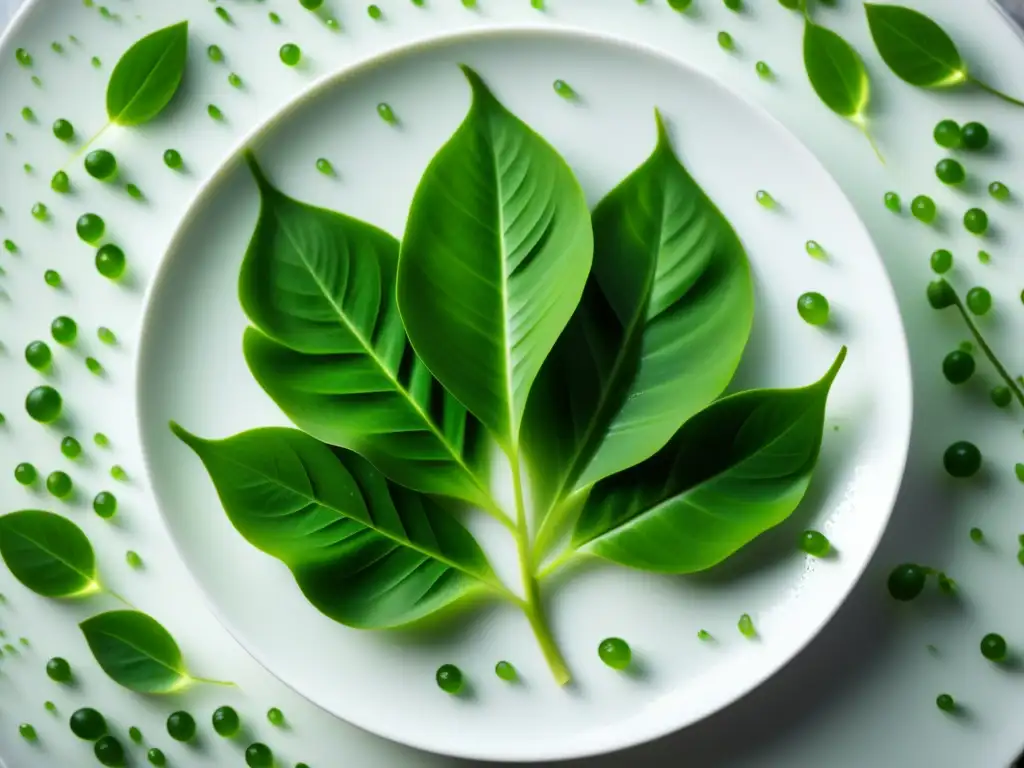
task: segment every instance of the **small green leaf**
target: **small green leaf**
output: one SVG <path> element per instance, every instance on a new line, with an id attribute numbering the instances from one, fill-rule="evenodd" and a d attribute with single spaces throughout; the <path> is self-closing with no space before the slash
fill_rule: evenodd
<path id="1" fill-rule="evenodd" d="M 593 235 L 585 196 L 570 168 L 552 146 L 501 105 L 476 72 L 462 66 L 474 94 L 468 116 L 429 164 L 414 195 L 402 243 L 398 274 L 398 305 L 413 347 L 440 382 L 480 420 L 510 456 L 517 456 L 521 420 L 531 387 L 542 365 L 580 300 L 593 257 Z"/>
<path id="2" fill-rule="evenodd" d="M 277 428 L 256 429 L 222 440 L 202 440 L 172 422 L 172 431 L 199 455 L 211 477 L 230 521 L 250 544 L 287 564 L 307 599 L 325 615 L 350 627 L 382 629 L 411 623 L 484 589 L 504 591 L 477 542 L 452 514 L 433 499 L 390 483 L 364 459 L 344 449 L 332 448 L 297 430 Z"/>
<path id="3" fill-rule="evenodd" d="M 106 95 L 106 109 L 111 122 L 127 126 L 138 125 L 152 120 L 168 105 L 180 86 L 186 65 L 188 37 L 188 22 L 184 21 L 152 33 L 136 42 L 119 60 L 110 77 Z"/>
<path id="4" fill-rule="evenodd" d="M 24 585 L 38 594 L 53 598 L 75 597 L 93 593 L 99 590 L 94 553 L 89 540 L 79 527 L 62 516 L 44 511 L 26 510 L 3 515 L 0 519 L 0 554 L 13 575 Z"/>
<path id="5" fill-rule="evenodd" d="M 105 673 L 119 685 L 140 693 L 163 694 L 174 692 L 191 681 L 178 646 L 174 639 L 160 623 L 144 613 L 130 610 L 120 610 L 100 614 L 84 621 L 79 625 L 94 657 Z"/>
<path id="6" fill-rule="evenodd" d="M 272 186 L 251 154 L 245 156 L 262 195 L 260 215 L 240 272 L 239 295 L 243 309 L 259 330 L 248 328 L 244 338 L 244 356 L 255 379 L 296 425 L 316 439 L 358 452 L 392 480 L 415 490 L 462 499 L 501 515 L 490 495 L 478 423 L 433 377 L 409 344 L 394 296 L 399 244 L 391 235 L 364 222 L 293 200 Z"/>
<path id="7" fill-rule="evenodd" d="M 808 19 L 805 25 L 803 52 L 805 66 L 811 85 L 823 103 L 840 116 L 859 122 L 863 120 L 864 113 L 869 100 L 870 86 L 867 72 L 860 57 L 850 44 L 835 32 L 813 23 Z"/>
<path id="8" fill-rule="evenodd" d="M 578 550 L 627 566 L 653 572 L 690 573 L 713 567 L 770 528 L 784 521 L 797 507 L 808 487 L 820 451 L 827 396 L 846 355 L 845 346 L 823 379 L 802 389 L 748 391 L 720 399 L 686 423 L 664 449 L 641 465 L 599 483 L 591 493 L 573 532 L 573 544 Z"/>
<path id="9" fill-rule="evenodd" d="M 657 114 L 657 145 L 651 156 L 602 200 L 593 212 L 595 247 L 593 268 L 580 305 L 543 368 L 528 405 L 522 433 L 539 515 L 571 493 L 643 461 L 662 448 L 683 423 L 721 393 L 732 379 L 750 334 L 754 309 L 753 285 L 745 251 L 733 228 L 676 157 L 661 117 Z"/>
<path id="10" fill-rule="evenodd" d="M 967 68 L 954 42 L 940 26 L 927 16 L 915 10 L 903 6 L 865 3 L 865 8 L 871 33 L 879 53 L 887 65 L 898 77 L 915 86 L 940 88 L 961 84 L 968 80 Z"/>

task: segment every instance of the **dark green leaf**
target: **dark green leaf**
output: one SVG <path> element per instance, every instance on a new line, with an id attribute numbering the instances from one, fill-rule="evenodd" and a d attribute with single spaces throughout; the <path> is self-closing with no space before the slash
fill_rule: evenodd
<path id="1" fill-rule="evenodd" d="M 62 516 L 44 511 L 26 510 L 0 516 L 0 554 L 13 575 L 28 588 L 41 595 L 54 598 L 83 596 L 99 590 L 93 549 L 88 539 L 78 526 Z"/>
<path id="2" fill-rule="evenodd" d="M 788 517 L 804 496 L 819 455 L 827 396 L 846 355 L 845 346 L 826 375 L 816 383 L 801 389 L 748 391 L 720 399 L 686 423 L 664 449 L 645 463 L 598 484 L 591 493 L 573 533 L 573 543 L 580 551 L 641 570 L 672 573 L 690 573 L 710 568 Z"/>
<path id="3" fill-rule="evenodd" d="M 203 440 L 172 423 L 172 431 L 195 451 L 208 470 L 230 521 L 251 544 L 289 566 L 302 592 L 319 611 L 342 624 L 362 628 L 388 628 L 416 621 L 482 589 L 503 590 L 475 539 L 450 513 L 431 498 L 391 484 L 364 459 L 343 449 L 330 447 L 297 430 L 274 428 L 252 430 L 223 440 Z"/>
<path id="4" fill-rule="evenodd" d="M 511 456 L 517 453 L 521 420 L 529 392 L 541 366 L 579 302 L 592 259 L 593 235 L 585 197 L 570 168 L 552 147 L 500 104 L 475 71 L 462 67 L 474 93 L 468 117 L 430 163 L 414 196 L 402 245 L 398 276 L 398 304 L 413 346 L 440 382 L 476 416 Z"/>
<path id="5" fill-rule="evenodd" d="M 676 157 L 662 120 L 657 116 L 658 142 L 653 154 L 598 205 L 593 214 L 595 245 L 593 268 L 581 303 L 544 367 L 528 406 L 522 439 L 530 465 L 537 504 L 542 512 L 573 491 L 645 460 L 662 447 L 686 420 L 718 396 L 732 379 L 750 333 L 754 307 L 753 287 L 746 254 L 733 228 Z"/>
<path id="6" fill-rule="evenodd" d="M 808 19 L 805 26 L 803 49 L 805 68 L 812 86 L 823 103 L 839 115 L 855 121 L 862 121 L 870 97 L 870 86 L 867 72 L 860 57 L 850 44 L 835 32 L 813 23 Z"/>
<path id="7" fill-rule="evenodd" d="M 186 64 L 188 40 L 188 22 L 184 21 L 152 33 L 136 42 L 120 59 L 112 72 L 106 95 L 107 112 L 111 122 L 128 126 L 142 124 L 155 118 L 169 103 L 181 84 Z"/>
<path id="8" fill-rule="evenodd" d="M 918 11 L 902 6 L 864 3 L 871 34 L 881 57 L 895 74 L 912 85 L 924 87 L 945 87 L 964 83 L 968 78 L 966 65 L 952 39 L 936 22 Z"/>
<path id="9" fill-rule="evenodd" d="M 137 692 L 151 694 L 172 693 L 192 680 L 185 668 L 179 647 L 167 630 L 153 618 L 141 612 L 129 610 L 120 610 L 101 614 L 81 622 L 80 627 L 96 660 L 105 673 L 119 685 Z"/>
<path id="10" fill-rule="evenodd" d="M 395 283 L 399 245 L 392 236 L 364 222 L 295 201 L 271 186 L 250 153 L 246 157 L 261 191 L 261 213 L 240 273 L 239 291 L 242 307 L 259 330 L 248 329 L 244 343 L 246 360 L 254 377 L 296 425 L 320 440 L 359 452 L 392 480 L 415 490 L 459 498 L 493 510 L 476 421 L 439 385 L 409 344 L 395 300 Z"/>

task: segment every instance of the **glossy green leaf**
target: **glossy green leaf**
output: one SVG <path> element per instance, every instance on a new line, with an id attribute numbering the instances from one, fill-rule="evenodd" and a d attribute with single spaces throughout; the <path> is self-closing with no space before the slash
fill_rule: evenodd
<path id="1" fill-rule="evenodd" d="M 940 26 L 927 16 L 913 9 L 902 6 L 864 3 L 871 33 L 880 55 L 891 70 L 899 77 L 912 85 L 924 87 L 944 87 L 960 84 L 968 79 L 966 66 L 954 42 Z"/>
<path id="2" fill-rule="evenodd" d="M 244 311 L 259 330 L 249 329 L 244 338 L 244 353 L 253 376 L 297 426 L 322 441 L 357 451 L 394 481 L 415 490 L 458 498 L 493 510 L 478 423 L 435 380 L 409 344 L 396 303 L 395 288 L 399 244 L 392 236 L 362 221 L 296 201 L 272 186 L 250 153 L 246 157 L 261 192 L 261 212 L 239 276 L 239 295 Z"/>
<path id="3" fill-rule="evenodd" d="M 665 448 L 646 462 L 597 485 L 591 493 L 573 532 L 573 545 L 580 551 L 637 569 L 670 573 L 689 573 L 704 570 L 719 563 L 764 532 L 785 520 L 797 507 L 808 487 L 820 451 L 827 396 L 846 355 L 845 346 L 823 378 L 809 387 L 787 390 L 754 390 L 722 398 L 687 422 Z"/>
<path id="4" fill-rule="evenodd" d="M 51 598 L 75 597 L 93 593 L 99 590 L 94 552 L 88 538 L 77 525 L 62 516 L 44 511 L 26 510 L 3 515 L 0 519 L 0 554 L 13 575 L 24 585 L 38 594 Z"/>
<path id="5" fill-rule="evenodd" d="M 499 103 L 475 71 L 462 67 L 474 93 L 469 115 L 428 166 L 415 193 L 402 244 L 398 275 L 398 305 L 414 348 L 440 382 L 476 416 L 511 456 L 517 452 L 521 420 L 529 392 L 541 366 L 579 302 L 593 256 L 593 235 L 585 197 L 570 168 L 551 146 Z"/>
<path id="6" fill-rule="evenodd" d="M 740 240 L 724 216 L 678 160 L 661 118 L 657 116 L 657 145 L 651 156 L 599 204 L 593 214 L 595 245 L 593 268 L 581 303 L 543 369 L 530 400 L 524 424 L 523 443 L 531 471 L 536 501 L 541 513 L 569 493 L 643 461 L 662 448 L 683 423 L 721 393 L 733 377 L 750 334 L 754 308 L 753 288 L 748 261 Z"/>
<path id="7" fill-rule="evenodd" d="M 184 21 L 152 33 L 136 42 L 120 59 L 112 72 L 106 95 L 106 107 L 110 121 L 125 126 L 138 125 L 152 120 L 168 105 L 182 82 L 186 63 L 188 42 L 188 22 Z"/>
<path id="8" fill-rule="evenodd" d="M 805 25 L 803 52 L 805 68 L 812 87 L 823 103 L 840 116 L 861 122 L 869 100 L 870 86 L 867 72 L 860 56 L 848 42 L 835 32 L 813 23 L 808 19 Z"/>
<path id="9" fill-rule="evenodd" d="M 79 625 L 94 657 L 105 673 L 119 685 L 137 692 L 151 694 L 171 693 L 192 680 L 185 668 L 181 652 L 175 640 L 161 624 L 146 614 L 132 610 L 120 610 L 100 614 L 84 621 Z"/>
<path id="10" fill-rule="evenodd" d="M 390 483 L 364 459 L 344 449 L 330 447 L 297 430 L 277 428 L 256 429 L 222 440 L 203 440 L 172 423 L 173 432 L 196 452 L 211 476 L 230 521 L 250 544 L 287 564 L 307 599 L 321 612 L 340 623 L 359 628 L 388 628 L 416 621 L 482 589 L 503 590 L 475 539 L 450 513 L 431 498 Z"/>

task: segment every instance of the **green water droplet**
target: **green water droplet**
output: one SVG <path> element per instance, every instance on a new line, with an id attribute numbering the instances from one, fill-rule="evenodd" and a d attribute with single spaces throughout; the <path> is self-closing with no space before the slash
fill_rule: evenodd
<path id="1" fill-rule="evenodd" d="M 397 123 L 397 117 L 389 104 L 382 102 L 377 105 L 377 110 L 378 114 L 384 122 L 393 125 Z"/>
<path id="2" fill-rule="evenodd" d="M 751 617 L 745 613 L 739 618 L 737 626 L 741 634 L 748 638 L 753 638 L 757 636 L 757 632 Z"/>
<path id="3" fill-rule="evenodd" d="M 570 100 L 575 100 L 578 96 L 575 90 L 566 82 L 560 79 L 556 79 L 553 83 L 553 88 L 556 94 L 565 99 Z"/>
<path id="4" fill-rule="evenodd" d="M 777 207 L 777 203 L 770 193 L 764 190 L 757 190 L 755 197 L 756 201 L 763 207 L 767 209 L 773 209 Z"/>
<path id="5" fill-rule="evenodd" d="M 215 121 L 222 121 L 224 117 L 223 113 L 220 108 L 213 104 L 209 104 L 207 108 L 208 115 Z"/>
<path id="6" fill-rule="evenodd" d="M 300 47 L 293 43 L 287 43 L 282 45 L 279 51 L 279 55 L 280 59 L 286 66 L 293 67 L 299 64 L 302 55 Z"/>
<path id="7" fill-rule="evenodd" d="M 318 158 L 315 165 L 318 171 L 323 174 L 329 176 L 335 176 L 335 171 L 330 161 L 325 158 Z"/>

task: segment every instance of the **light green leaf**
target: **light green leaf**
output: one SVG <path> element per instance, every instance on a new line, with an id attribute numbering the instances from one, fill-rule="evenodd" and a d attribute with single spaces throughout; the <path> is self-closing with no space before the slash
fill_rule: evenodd
<path id="1" fill-rule="evenodd" d="M 106 109 L 111 122 L 127 126 L 139 125 L 155 118 L 170 102 L 182 82 L 187 57 L 188 37 L 188 22 L 184 21 L 152 33 L 136 42 L 119 60 L 110 77 L 106 95 Z"/>
<path id="2" fill-rule="evenodd" d="M 101 614 L 81 622 L 80 627 L 96 660 L 105 673 L 119 685 L 137 692 L 149 694 L 166 694 L 180 689 L 192 680 L 185 668 L 181 652 L 175 640 L 161 624 L 151 617 L 138 611 L 121 610 Z"/>
<path id="3" fill-rule="evenodd" d="M 3 515 L 0 519 L 0 554 L 13 575 L 24 585 L 38 594 L 52 598 L 79 597 L 99 591 L 94 553 L 88 538 L 76 524 L 59 515 L 43 511 L 25 510 Z"/>
<path id="4" fill-rule="evenodd" d="M 827 396 L 846 355 L 845 346 L 823 379 L 802 389 L 748 391 L 720 399 L 688 421 L 663 450 L 641 465 L 606 480 L 594 487 L 575 528 L 572 544 L 580 551 L 640 570 L 671 573 L 689 573 L 709 569 L 790 516 L 804 496 L 820 452 Z"/>
<path id="5" fill-rule="evenodd" d="M 255 379 L 296 425 L 319 440 L 359 452 L 392 480 L 415 490 L 454 497 L 482 506 L 501 516 L 490 496 L 479 425 L 433 377 L 409 344 L 396 304 L 395 287 L 399 245 L 392 236 L 364 222 L 294 200 L 272 186 L 251 154 L 245 155 L 261 192 L 261 212 L 239 276 L 239 295 L 243 309 L 259 330 L 249 329 L 244 338 L 244 355 Z"/>
<path id="6" fill-rule="evenodd" d="M 654 153 L 599 204 L 593 214 L 595 249 L 593 268 L 582 302 L 542 370 L 527 410 L 522 437 L 541 514 L 568 494 L 643 461 L 662 448 L 683 423 L 721 393 L 733 377 L 750 334 L 754 308 L 753 287 L 746 253 L 730 224 L 678 160 L 660 116 L 656 114 L 658 139 Z"/>
<path id="7" fill-rule="evenodd" d="M 402 244 L 398 275 L 398 305 L 414 348 L 440 382 L 476 416 L 510 455 L 517 454 L 521 420 L 529 392 L 541 366 L 579 302 L 592 259 L 593 236 L 585 197 L 570 168 L 551 146 L 501 105 L 474 70 L 462 67 L 474 93 L 468 117 L 428 165 L 415 194 Z"/>
<path id="8" fill-rule="evenodd" d="M 307 599 L 326 616 L 349 626 L 368 629 L 388 628 L 414 622 L 468 596 L 487 590 L 505 592 L 473 536 L 437 501 L 390 483 L 363 458 L 339 448 L 334 449 L 297 430 L 276 428 L 256 429 L 222 440 L 202 440 L 172 422 L 172 431 L 196 452 L 210 474 L 231 523 L 255 547 L 287 564 Z"/>
<path id="9" fill-rule="evenodd" d="M 803 53 L 806 72 L 813 88 L 823 103 L 840 116 L 859 122 L 863 119 L 870 95 L 870 85 L 867 72 L 860 57 L 850 44 L 838 34 L 826 28 L 813 23 L 808 19 L 805 25 L 803 44 Z"/>

